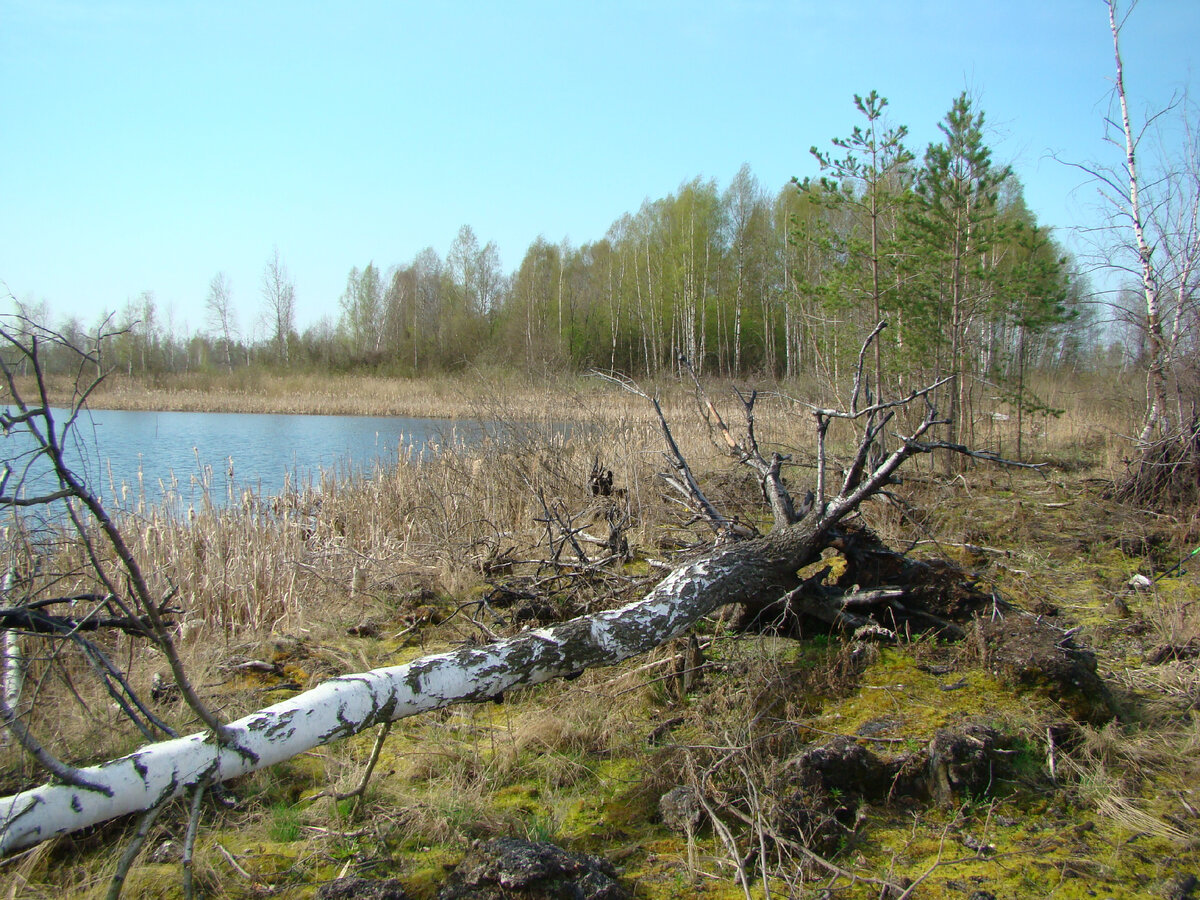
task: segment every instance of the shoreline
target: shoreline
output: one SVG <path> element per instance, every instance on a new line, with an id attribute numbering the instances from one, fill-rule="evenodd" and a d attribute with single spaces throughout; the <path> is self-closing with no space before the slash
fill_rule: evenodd
<path id="1" fill-rule="evenodd" d="M 368 375 L 286 374 L 248 370 L 234 373 L 200 373 L 147 377 L 110 374 L 89 397 L 87 407 L 98 410 L 392 417 L 444 420 L 528 421 L 589 419 L 609 423 L 654 421 L 653 408 L 640 397 L 617 389 L 600 379 L 560 374 L 537 382 L 511 374 L 470 372 L 455 376 L 431 376 L 409 379 Z M 46 379 L 50 403 L 64 407 L 71 404 L 74 384 L 60 376 Z M 664 408 L 670 410 L 691 396 L 669 382 L 659 387 Z M 24 397 L 32 398 L 37 391 L 32 379 L 17 380 Z"/>

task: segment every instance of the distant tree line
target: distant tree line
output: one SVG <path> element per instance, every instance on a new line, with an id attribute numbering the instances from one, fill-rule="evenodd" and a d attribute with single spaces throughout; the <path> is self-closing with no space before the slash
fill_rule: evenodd
<path id="1" fill-rule="evenodd" d="M 277 249 L 263 270 L 258 326 L 249 333 L 238 329 L 229 279 L 220 272 L 213 278 L 205 301 L 207 329 L 182 336 L 163 318 L 149 292 L 130 302 L 113 323 L 123 330 L 112 351 L 118 368 L 131 374 L 262 365 L 335 371 L 369 370 L 405 376 L 490 364 L 533 372 L 606 368 L 649 378 L 676 370 L 685 357 L 699 374 L 726 375 L 815 376 L 837 382 L 855 364 L 862 341 L 881 319 L 890 323 L 870 358 L 868 390 L 876 394 L 931 377 L 950 377 L 942 404 L 962 422 L 981 386 L 1025 409 L 1039 406 L 1027 390 L 1027 372 L 1081 365 L 1096 348 L 1097 334 L 1081 283 L 1061 248 L 1025 205 L 1019 180 L 1010 168 L 995 163 L 985 142 L 984 117 L 964 93 L 940 123 L 941 139 L 919 156 L 906 146 L 907 129 L 886 122 L 886 100 L 875 93 L 855 98 L 858 120 L 849 135 L 813 152 L 821 177 L 793 182 L 770 194 L 744 166 L 724 189 L 700 177 L 618 219 L 601 239 L 578 246 L 535 239 L 514 271 L 504 272 L 495 244 L 482 244 L 471 227 L 463 225 L 444 258 L 428 247 L 406 263 L 383 269 L 373 261 L 350 269 L 344 291 L 322 319 L 297 333 L 294 284 Z"/>

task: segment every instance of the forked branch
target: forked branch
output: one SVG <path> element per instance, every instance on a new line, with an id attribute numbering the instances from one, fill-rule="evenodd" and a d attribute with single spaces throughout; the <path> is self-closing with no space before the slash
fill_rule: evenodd
<path id="1" fill-rule="evenodd" d="M 664 454 L 674 474 L 663 473 L 659 476 L 680 495 L 686 504 L 702 518 L 719 538 L 731 536 L 748 536 L 750 532 L 746 528 L 720 512 L 704 493 L 676 441 L 657 397 L 647 394 L 632 379 L 622 375 L 593 371 L 594 375 L 644 399 L 654 408 L 667 449 Z"/>
<path id="2" fill-rule="evenodd" d="M 784 527 L 798 520 L 794 503 L 784 484 L 782 473 L 783 464 L 791 460 L 791 456 L 773 452 L 769 461 L 761 452 L 755 431 L 754 407 L 759 393 L 754 389 L 747 394 L 735 388 L 735 392 L 742 406 L 746 427 L 745 440 L 735 440 L 728 426 L 711 400 L 687 358 L 680 355 L 680 362 L 692 378 L 703 417 L 711 430 L 715 428 L 721 437 L 729 455 L 753 469 L 759 474 L 763 495 L 771 509 L 775 528 Z"/>

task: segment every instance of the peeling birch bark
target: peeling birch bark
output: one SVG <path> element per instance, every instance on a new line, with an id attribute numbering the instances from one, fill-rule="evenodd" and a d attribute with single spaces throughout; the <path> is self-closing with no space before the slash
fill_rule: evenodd
<path id="1" fill-rule="evenodd" d="M 704 616 L 726 603 L 768 603 L 796 584 L 795 570 L 815 557 L 820 535 L 831 521 L 815 514 L 761 538 L 740 542 L 673 571 L 637 603 L 528 632 L 494 644 L 428 656 L 406 664 L 342 676 L 227 725 L 228 742 L 222 746 L 209 731 L 146 746 L 131 754 L 78 772 L 90 787 L 49 784 L 0 799 L 0 856 L 60 835 L 151 807 L 195 787 L 225 781 L 277 764 L 309 749 L 347 737 L 373 726 L 456 703 L 485 701 L 513 688 L 530 686 L 600 665 L 611 665 L 654 648 L 686 631 Z"/>

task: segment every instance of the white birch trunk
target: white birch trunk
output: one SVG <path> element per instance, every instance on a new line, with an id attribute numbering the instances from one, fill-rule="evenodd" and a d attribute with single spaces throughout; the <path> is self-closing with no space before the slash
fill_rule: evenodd
<path id="1" fill-rule="evenodd" d="M 1147 373 L 1147 416 L 1139 441 L 1144 445 L 1152 443 L 1156 432 L 1166 430 L 1167 382 L 1167 360 L 1160 305 L 1158 273 L 1154 264 L 1154 252 L 1146 238 L 1139 194 L 1140 185 L 1135 157 L 1135 140 L 1129 116 L 1123 73 L 1123 65 L 1119 47 L 1119 26 L 1116 20 L 1115 0 L 1108 0 L 1109 21 L 1113 42 L 1116 70 L 1115 85 L 1120 108 L 1122 129 L 1125 142 L 1125 168 L 1128 179 L 1128 209 L 1122 211 L 1129 215 L 1135 237 L 1146 309 L 1146 334 L 1150 358 Z"/>
<path id="2" fill-rule="evenodd" d="M 2 653 L 2 684 L 3 700 L 11 710 L 18 711 L 24 684 L 24 661 L 19 630 L 5 629 Z M 0 605 L 7 603 L 15 578 L 15 573 L 11 568 L 5 575 L 0 590 Z M 0 732 L 0 742 L 6 741 L 9 736 L 7 729 Z"/>
<path id="3" fill-rule="evenodd" d="M 0 799 L 0 856 L 118 816 L 146 810 L 197 785 L 224 781 L 279 763 L 304 751 L 349 736 L 375 725 L 460 702 L 476 702 L 492 698 L 510 689 L 533 685 L 598 665 L 613 664 L 649 650 L 682 633 L 710 611 L 726 603 L 774 600 L 794 582 L 794 570 L 808 560 L 815 544 L 814 518 L 755 540 L 742 542 L 674 571 L 638 602 L 552 627 L 530 631 L 496 644 L 429 656 L 407 664 L 333 678 L 315 688 L 247 716 L 227 726 L 233 741 L 221 747 L 208 731 L 150 745 L 127 756 L 77 771 L 85 786 L 48 784 Z"/>

